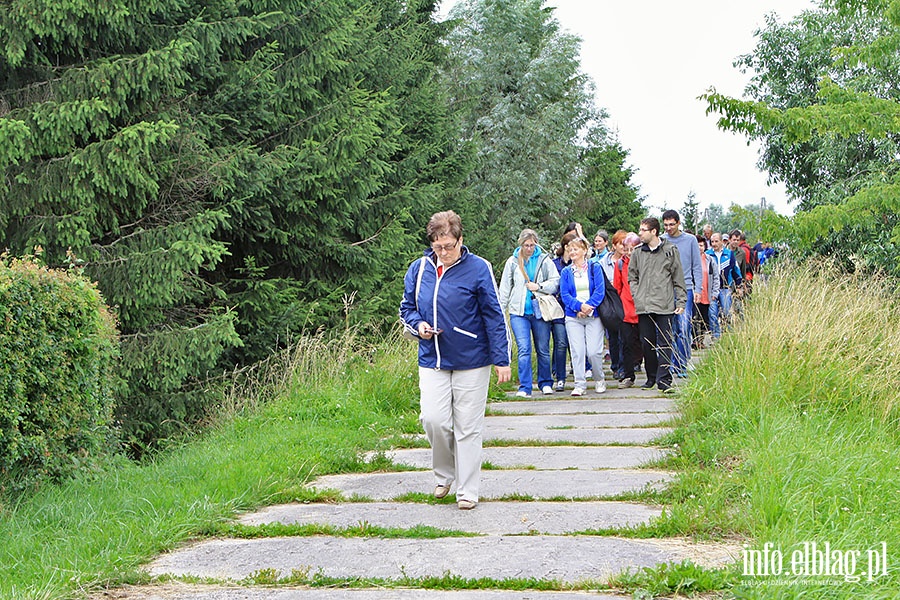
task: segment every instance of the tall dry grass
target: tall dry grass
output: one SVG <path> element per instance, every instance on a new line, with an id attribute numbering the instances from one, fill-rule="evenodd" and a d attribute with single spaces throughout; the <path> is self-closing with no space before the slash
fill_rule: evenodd
<path id="1" fill-rule="evenodd" d="M 746 304 L 746 315 L 731 335 L 724 337 L 715 351 L 726 360 L 718 360 L 709 382 L 724 392 L 742 394 L 773 402 L 788 402 L 845 408 L 856 405 L 883 419 L 897 419 L 900 409 L 900 303 L 895 283 L 886 278 L 867 275 L 843 275 L 829 262 L 782 265 L 766 283 L 757 283 L 752 300 Z"/>

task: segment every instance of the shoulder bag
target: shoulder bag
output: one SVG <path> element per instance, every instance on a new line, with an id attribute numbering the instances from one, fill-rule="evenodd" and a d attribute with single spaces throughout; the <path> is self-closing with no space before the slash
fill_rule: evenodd
<path id="1" fill-rule="evenodd" d="M 561 306 L 555 296 L 535 291 L 533 292 L 540 318 L 546 321 L 550 322 L 556 319 L 564 318 L 565 314 Z M 527 282 L 531 281 L 523 265 L 521 271 Z M 546 257 L 542 261 L 538 268 L 539 271 Z"/>

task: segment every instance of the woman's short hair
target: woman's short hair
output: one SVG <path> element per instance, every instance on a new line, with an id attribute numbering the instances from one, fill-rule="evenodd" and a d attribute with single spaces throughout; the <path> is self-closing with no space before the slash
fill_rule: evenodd
<path id="1" fill-rule="evenodd" d="M 520 246 L 530 239 L 534 241 L 536 245 L 538 242 L 538 238 L 537 234 L 534 230 L 526 228 L 521 231 L 518 238 L 518 245 Z"/>
<path id="2" fill-rule="evenodd" d="M 612 244 L 614 248 L 618 244 L 623 242 L 627 235 L 626 231 L 620 229 L 615 232 L 612 237 Z"/>
<path id="3" fill-rule="evenodd" d="M 708 246 L 706 239 L 703 235 L 697 235 L 695 236 L 698 242 L 699 243 L 703 243 L 704 247 Z"/>
<path id="4" fill-rule="evenodd" d="M 605 240 L 603 241 L 609 242 L 609 235 L 607 231 L 603 229 L 599 229 L 595 235 L 595 237 L 600 237 Z"/>
<path id="5" fill-rule="evenodd" d="M 629 232 L 625 237 L 624 242 L 625 245 L 636 246 L 640 244 L 641 242 L 640 238 L 637 234 L 633 232 Z"/>
<path id="6" fill-rule="evenodd" d="M 431 217 L 426 227 L 426 234 L 429 241 L 433 241 L 442 236 L 449 236 L 458 239 L 462 236 L 462 226 L 460 216 L 451 210 L 436 213 Z"/>

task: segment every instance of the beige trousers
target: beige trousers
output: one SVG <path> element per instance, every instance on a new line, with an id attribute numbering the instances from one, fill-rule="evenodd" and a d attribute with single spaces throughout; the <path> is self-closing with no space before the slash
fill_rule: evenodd
<path id="1" fill-rule="evenodd" d="M 419 367 L 420 402 L 420 419 L 433 452 L 433 467 L 436 485 L 450 485 L 454 480 L 457 484 L 456 494 L 457 502 L 462 499 L 478 502 L 482 448 L 482 434 L 491 367 L 487 366 L 475 369 L 448 371 Z"/>

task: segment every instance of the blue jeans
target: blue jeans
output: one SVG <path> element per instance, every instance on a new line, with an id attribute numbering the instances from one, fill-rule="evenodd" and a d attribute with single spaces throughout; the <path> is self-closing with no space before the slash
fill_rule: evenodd
<path id="1" fill-rule="evenodd" d="M 568 340 L 565 323 L 565 319 L 557 319 L 551 323 L 551 330 L 553 342 L 552 370 L 553 378 L 557 381 L 565 381 L 567 378 L 567 373 L 566 362 L 568 350 Z"/>
<path id="2" fill-rule="evenodd" d="M 532 341 L 533 336 L 538 366 L 538 387 L 552 386 L 550 359 L 550 344 L 551 324 L 533 315 L 510 315 L 510 325 L 516 340 L 517 347 L 518 363 L 519 390 L 530 394 L 533 386 L 532 361 L 531 363 Z"/>
<path id="3" fill-rule="evenodd" d="M 672 358 L 672 365 L 673 373 L 680 374 L 684 374 L 688 363 L 691 357 L 691 345 L 692 341 L 691 324 L 694 306 L 693 295 L 693 290 L 687 290 L 687 300 L 684 312 L 674 316 L 673 322 L 674 346 L 674 350 Z"/>
<path id="4" fill-rule="evenodd" d="M 710 327 L 714 338 L 717 339 L 721 336 L 721 327 L 719 319 L 721 314 L 722 318 L 727 320 L 730 314 L 731 308 L 731 293 L 730 288 L 726 287 L 720 290 L 717 297 L 711 298 L 709 313 Z"/>

